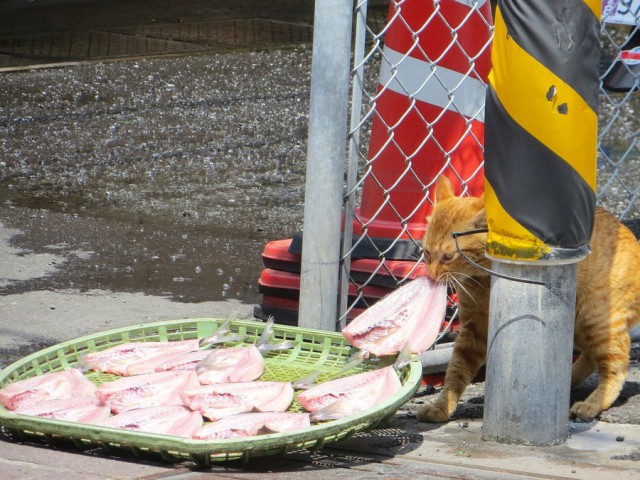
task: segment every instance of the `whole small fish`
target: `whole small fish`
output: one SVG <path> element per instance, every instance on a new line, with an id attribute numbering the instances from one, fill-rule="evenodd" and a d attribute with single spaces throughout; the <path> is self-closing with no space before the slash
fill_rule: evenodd
<path id="1" fill-rule="evenodd" d="M 31 405 L 25 405 L 14 410 L 14 413 L 24 415 L 41 417 L 50 419 L 92 424 L 104 420 L 110 416 L 111 412 L 109 406 L 104 405 L 97 397 L 93 396 L 81 396 L 77 397 L 48 400 Z"/>
<path id="2" fill-rule="evenodd" d="M 79 369 L 71 369 L 63 371 L 52 372 L 14 382 L 0 389 L 0 403 L 10 411 L 28 405 L 32 405 L 46 400 L 64 398 L 70 398 L 74 396 L 92 396 L 97 388 L 92 382 L 85 377 Z"/>
<path id="3" fill-rule="evenodd" d="M 137 408 L 164 405 L 182 405 L 180 394 L 183 390 L 199 386 L 198 380 L 194 371 L 170 371 L 168 372 L 160 372 L 120 378 L 120 379 L 105 383 L 96 389 L 95 394 L 103 403 L 109 405 L 113 413 L 118 413 Z"/>
<path id="4" fill-rule="evenodd" d="M 377 405 L 396 394 L 401 388 L 401 382 L 393 366 L 383 368 L 341 378 L 322 383 L 298 394 L 297 400 L 304 409 L 312 413 L 311 421 L 319 421 L 333 419 L 355 414 Z"/>
<path id="5" fill-rule="evenodd" d="M 81 365 L 88 370 L 93 370 L 120 375 L 128 375 L 153 373 L 155 365 L 163 362 L 170 355 L 198 350 L 200 342 L 196 339 L 171 342 L 164 341 L 152 342 L 130 342 L 122 344 L 100 351 L 85 354 L 81 359 Z"/>
<path id="6" fill-rule="evenodd" d="M 310 427 L 310 418 L 308 413 L 272 412 L 264 412 L 260 413 L 246 413 L 230 416 L 204 426 L 203 428 L 194 433 L 192 438 L 202 440 L 222 440 L 231 438 L 252 436 L 269 433 L 276 433 L 306 428 Z"/>
<path id="7" fill-rule="evenodd" d="M 293 401 L 294 391 L 291 383 L 271 381 L 253 381 L 251 382 L 225 383 L 208 385 L 184 391 L 181 395 L 182 402 L 191 409 L 199 412 L 204 416 L 213 421 L 232 415 L 253 411 L 278 411 L 283 412 L 287 410 Z"/>
<path id="8" fill-rule="evenodd" d="M 379 356 L 399 354 L 407 344 L 411 353 L 418 354 L 428 349 L 435 341 L 446 313 L 447 297 L 447 289 L 445 284 L 437 283 L 424 275 L 400 287 L 374 304 L 353 320 L 341 332 L 351 345 L 361 349 L 365 357 L 371 354 Z"/>
<path id="9" fill-rule="evenodd" d="M 177 436 L 189 438 L 203 426 L 203 420 L 200 414 L 180 405 L 173 405 L 171 406 L 154 406 L 135 409 L 118 414 L 96 423 L 96 425 L 142 432 Z"/>

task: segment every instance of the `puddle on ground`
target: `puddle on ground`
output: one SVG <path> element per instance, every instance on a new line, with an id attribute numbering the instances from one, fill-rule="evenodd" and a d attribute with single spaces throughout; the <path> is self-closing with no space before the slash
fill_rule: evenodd
<path id="1" fill-rule="evenodd" d="M 3 274 L 17 280 L 0 286 L 0 295 L 39 289 L 103 289 L 167 296 L 179 302 L 198 302 L 231 298 L 258 303 L 257 282 L 262 269 L 261 254 L 267 241 L 288 238 L 301 229 L 302 222 L 310 60 L 310 49 L 302 49 L 84 65 L 60 69 L 0 75 L 0 221 L 4 227 L 21 231 L 10 238 L 10 246 L 28 252 L 24 259 L 38 255 L 54 255 L 59 261 L 46 276 L 36 275 L 29 279 Z"/>

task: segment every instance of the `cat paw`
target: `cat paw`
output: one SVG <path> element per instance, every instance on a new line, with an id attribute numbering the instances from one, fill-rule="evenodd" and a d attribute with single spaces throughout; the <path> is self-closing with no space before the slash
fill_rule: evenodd
<path id="1" fill-rule="evenodd" d="M 594 419 L 601 411 L 596 405 L 590 403 L 584 402 L 577 402 L 571 407 L 570 411 L 571 417 L 584 422 L 588 422 Z"/>
<path id="2" fill-rule="evenodd" d="M 417 419 L 422 422 L 431 423 L 443 423 L 448 421 L 451 416 L 436 404 L 432 405 L 425 405 L 418 411 L 417 415 Z"/>

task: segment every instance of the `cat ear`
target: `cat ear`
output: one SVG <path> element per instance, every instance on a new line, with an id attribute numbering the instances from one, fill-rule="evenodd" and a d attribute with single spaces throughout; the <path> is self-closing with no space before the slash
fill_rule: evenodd
<path id="1" fill-rule="evenodd" d="M 449 179 L 445 175 L 440 175 L 436 181 L 435 194 L 435 199 L 436 203 L 445 199 L 455 196 L 452 185 Z"/>

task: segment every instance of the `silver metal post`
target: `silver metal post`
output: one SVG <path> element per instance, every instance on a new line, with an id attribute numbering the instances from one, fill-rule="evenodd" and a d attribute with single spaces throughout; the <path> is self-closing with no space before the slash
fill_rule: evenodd
<path id="1" fill-rule="evenodd" d="M 345 155 L 347 132 L 348 93 L 351 49 L 352 0 L 316 0 L 315 7 L 310 109 L 305 195 L 299 314 L 298 326 L 335 331 L 338 307 L 338 286 Z"/>
<path id="2" fill-rule="evenodd" d="M 362 98 L 364 79 L 364 55 L 367 25 L 367 0 L 358 0 L 354 41 L 353 78 L 351 93 L 351 116 L 349 129 L 350 133 L 347 168 L 343 226 L 343 237 L 341 251 L 340 289 L 339 302 L 340 330 L 346 326 L 346 313 L 348 305 L 348 293 L 349 287 L 351 258 L 350 253 L 352 248 L 354 213 L 356 202 L 356 187 L 357 183 L 361 128 Z"/>
<path id="3" fill-rule="evenodd" d="M 533 445 L 550 445 L 564 442 L 568 435 L 569 404 L 576 289 L 576 263 L 560 265 L 525 265 L 493 261 L 493 270 L 504 275 L 545 282 L 545 286 L 529 284 L 493 277 L 491 288 L 483 433 L 484 440 Z"/>

